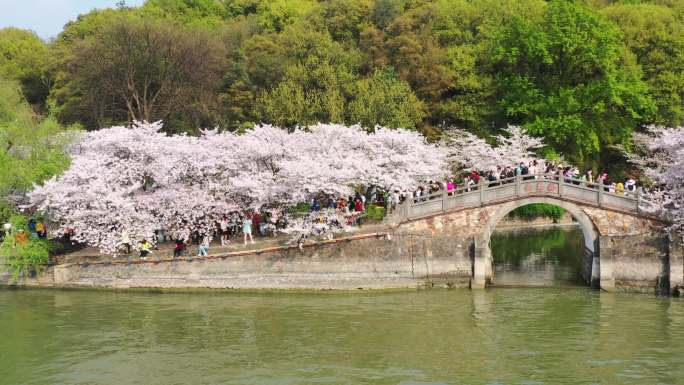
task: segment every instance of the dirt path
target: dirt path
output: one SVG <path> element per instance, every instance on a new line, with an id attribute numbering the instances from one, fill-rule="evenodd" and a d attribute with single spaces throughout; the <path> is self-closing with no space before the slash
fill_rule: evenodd
<path id="1" fill-rule="evenodd" d="M 212 241 L 208 255 L 216 255 L 253 250 L 258 250 L 276 247 L 284 247 L 292 244 L 290 235 L 280 235 L 276 237 L 262 236 L 254 237 L 256 243 L 244 245 L 242 237 L 236 238 L 231 238 L 230 243 L 226 246 L 221 246 L 219 240 Z M 120 253 L 116 255 L 100 253 L 98 249 L 93 247 L 85 247 L 73 252 L 54 256 L 54 260 L 56 264 L 77 263 L 86 263 L 129 260 L 139 260 L 138 254 L 134 249 L 130 254 Z M 165 242 L 158 245 L 147 258 L 148 261 L 167 260 L 172 259 L 175 243 L 171 242 Z M 368 233 L 372 233 L 387 229 L 387 225 L 380 223 L 365 224 L 361 227 L 354 227 L 352 232 L 344 232 L 337 235 L 338 236 L 358 235 Z M 198 244 L 192 244 L 185 249 L 183 258 L 196 256 L 198 251 Z"/>

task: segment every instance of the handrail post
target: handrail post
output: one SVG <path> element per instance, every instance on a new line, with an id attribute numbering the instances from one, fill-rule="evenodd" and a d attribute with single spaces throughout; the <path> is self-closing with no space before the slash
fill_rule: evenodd
<path id="1" fill-rule="evenodd" d="M 558 193 L 559 197 L 562 197 L 563 195 L 563 186 L 565 183 L 565 176 L 563 175 L 561 175 L 558 180 Z"/>
<path id="2" fill-rule="evenodd" d="M 603 195 L 603 181 L 601 181 L 597 184 L 598 186 L 598 207 L 602 207 Z"/>
<path id="3" fill-rule="evenodd" d="M 640 198 L 639 189 L 635 184 L 634 189 L 635 187 L 636 203 L 636 212 L 639 213 L 640 211 L 640 207 L 639 209 L 640 203 Z"/>
<path id="4" fill-rule="evenodd" d="M 515 189 L 516 197 L 520 197 L 521 195 L 521 181 L 522 183 L 521 175 L 516 175 L 515 178 L 516 178 L 515 182 L 516 184 Z"/>
<path id="5" fill-rule="evenodd" d="M 480 199 L 480 205 L 483 205 L 484 203 L 485 194 L 484 193 L 486 183 L 483 177 L 480 177 L 479 183 L 480 193 L 479 195 Z"/>
<path id="6" fill-rule="evenodd" d="M 444 212 L 446 211 L 447 201 L 448 192 L 447 191 L 446 186 L 445 186 L 442 191 L 442 197 L 441 195 L 442 203 L 442 212 Z"/>

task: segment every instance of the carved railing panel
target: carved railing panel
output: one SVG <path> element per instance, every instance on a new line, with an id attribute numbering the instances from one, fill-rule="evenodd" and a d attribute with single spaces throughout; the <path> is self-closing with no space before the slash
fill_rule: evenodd
<path id="1" fill-rule="evenodd" d="M 409 198 L 400 209 L 401 220 L 419 218 L 444 212 L 476 207 L 535 196 L 546 196 L 562 199 L 592 206 L 628 212 L 640 213 L 642 204 L 647 203 L 642 200 L 637 191 L 610 191 L 608 186 L 595 183 L 590 183 L 580 180 L 560 177 L 554 174 L 541 174 L 533 176 L 529 175 L 492 181 L 485 181 L 483 177 L 480 183 L 474 186 L 457 188 L 452 191 L 442 191 L 425 196 Z"/>

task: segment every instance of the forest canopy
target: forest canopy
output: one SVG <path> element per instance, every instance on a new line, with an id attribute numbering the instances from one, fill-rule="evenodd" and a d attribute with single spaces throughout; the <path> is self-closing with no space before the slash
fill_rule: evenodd
<path id="1" fill-rule="evenodd" d="M 520 125 L 530 133 L 546 138 L 545 155 L 561 154 L 580 167 L 605 168 L 621 173 L 621 149 L 630 147 L 633 133 L 652 123 L 677 127 L 684 119 L 684 0 L 623 1 L 463 0 L 148 0 L 140 7 L 129 7 L 122 1 L 116 9 L 94 10 L 65 25 L 60 35 L 45 43 L 32 32 L 10 28 L 0 29 L 0 76 L 17 84 L 37 115 L 49 116 L 63 125 L 79 124 L 89 131 L 137 120 L 164 121 L 167 132 L 197 134 L 200 128 L 241 131 L 261 122 L 290 128 L 318 123 L 360 124 L 370 130 L 376 125 L 417 130 L 434 139 L 447 127 L 456 127 L 490 138 L 508 124 Z"/>

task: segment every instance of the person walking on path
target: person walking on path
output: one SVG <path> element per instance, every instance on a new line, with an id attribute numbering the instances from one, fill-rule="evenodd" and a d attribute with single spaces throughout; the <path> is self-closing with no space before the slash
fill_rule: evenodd
<path id="1" fill-rule="evenodd" d="M 219 226 L 220 236 L 221 246 L 225 246 L 230 242 L 229 237 L 229 224 L 228 220 L 226 216 L 223 216 L 219 222 Z"/>
<path id="2" fill-rule="evenodd" d="M 243 221 L 242 226 L 242 228 L 244 236 L 244 244 L 247 245 L 247 238 L 249 237 L 251 244 L 255 243 L 252 236 L 252 218 L 251 214 L 247 214 Z"/>
<path id="3" fill-rule="evenodd" d="M 127 229 L 123 229 L 121 235 L 121 244 L 126 252 L 126 254 L 130 254 L 131 252 L 131 244 L 129 235 Z"/>
<path id="4" fill-rule="evenodd" d="M 145 239 L 143 239 L 140 243 L 139 249 L 140 253 L 139 257 L 141 260 L 145 260 L 150 253 L 153 246 L 152 244 Z"/>

